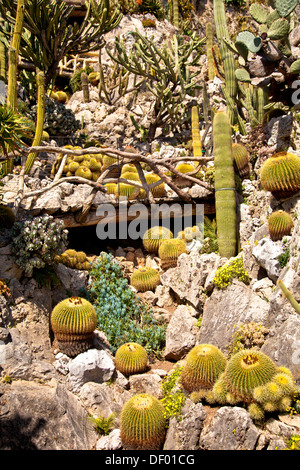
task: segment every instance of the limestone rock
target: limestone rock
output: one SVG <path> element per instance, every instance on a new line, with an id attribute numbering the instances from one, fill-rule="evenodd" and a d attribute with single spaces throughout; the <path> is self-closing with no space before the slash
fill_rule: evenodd
<path id="1" fill-rule="evenodd" d="M 189 306 L 179 305 L 173 314 L 166 330 L 166 345 L 164 355 L 165 359 L 170 360 L 174 360 L 176 361 L 184 357 L 187 353 L 196 343 L 199 329 L 196 325 L 196 321 L 195 314 L 197 313 L 193 307 Z"/>
<path id="2" fill-rule="evenodd" d="M 113 450 L 117 450 L 122 448 L 122 444 L 120 434 L 120 429 L 114 429 L 114 430 L 110 432 L 107 436 L 103 436 L 99 439 L 98 440 L 96 444 L 96 450 L 108 450 L 112 451 Z"/>
<path id="3" fill-rule="evenodd" d="M 113 361 L 105 351 L 94 349 L 89 349 L 89 350 L 76 356 L 71 362 L 69 366 L 69 378 L 74 390 L 78 390 L 84 383 L 92 381 L 98 383 L 102 383 L 111 379 L 114 373 L 115 369 Z"/>
<path id="4" fill-rule="evenodd" d="M 225 406 L 219 409 L 211 421 L 203 430 L 200 437 L 200 444 L 202 449 L 207 450 L 255 450 L 256 443 L 260 434 L 259 430 L 253 423 L 249 416 L 248 412 L 244 408 Z"/>
<path id="5" fill-rule="evenodd" d="M 269 303 L 253 292 L 251 288 L 238 280 L 234 279 L 232 283 L 227 288 L 223 289 L 216 288 L 206 302 L 204 307 L 203 314 L 199 336 L 199 343 L 211 343 L 218 347 L 225 352 L 232 339 L 234 332 L 234 328 L 239 324 L 253 321 L 266 325 L 269 308 Z"/>
<path id="6" fill-rule="evenodd" d="M 168 286 L 178 296 L 180 300 L 187 300 L 195 309 L 201 309 L 204 302 L 203 292 L 207 287 L 207 280 L 217 268 L 221 265 L 222 259 L 221 257 L 214 253 L 201 255 L 198 253 L 193 252 L 189 254 L 183 254 L 178 257 L 177 267 L 169 269 L 165 273 L 161 275 L 161 281 L 163 286 Z"/>
<path id="7" fill-rule="evenodd" d="M 259 265 L 265 269 L 267 273 L 269 278 L 276 282 L 279 276 L 282 269 L 278 257 L 284 253 L 281 242 L 275 242 L 268 238 L 263 238 L 265 239 L 260 240 L 257 244 L 253 249 L 252 253 Z"/>

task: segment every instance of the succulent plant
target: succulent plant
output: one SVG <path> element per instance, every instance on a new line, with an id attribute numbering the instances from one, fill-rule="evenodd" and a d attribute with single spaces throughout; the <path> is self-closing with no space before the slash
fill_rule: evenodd
<path id="1" fill-rule="evenodd" d="M 159 247 L 158 254 L 161 261 L 161 265 L 163 269 L 168 269 L 172 267 L 176 267 L 178 258 L 180 255 L 187 252 L 186 245 L 185 241 L 181 240 L 177 238 L 163 241 Z"/>
<path id="2" fill-rule="evenodd" d="M 247 149 L 243 144 L 237 143 L 233 143 L 232 145 L 232 149 L 234 164 L 236 168 L 238 175 L 243 179 L 249 179 L 250 177 L 249 153 Z"/>
<path id="3" fill-rule="evenodd" d="M 131 285 L 136 288 L 138 292 L 143 292 L 155 289 L 160 283 L 160 276 L 159 272 L 155 269 L 150 267 L 138 267 L 133 273 L 130 280 Z"/>
<path id="4" fill-rule="evenodd" d="M 11 230 L 11 239 L 12 237 L 11 247 L 12 253 L 17 265 L 25 271 L 26 275 L 32 275 L 34 269 L 39 269 L 55 264 L 55 257 L 66 249 L 67 244 L 68 232 L 65 228 L 63 221 L 55 219 L 52 215 L 44 214 L 46 215 L 40 216 L 23 221 L 16 221 Z"/>
<path id="5" fill-rule="evenodd" d="M 225 374 L 228 390 L 243 401 L 245 402 L 249 402 L 253 401 L 253 392 L 256 387 L 266 384 L 272 380 L 276 372 L 276 367 L 272 359 L 260 351 L 253 349 L 244 349 L 233 355 L 229 360 L 225 370 Z"/>
<path id="6" fill-rule="evenodd" d="M 123 446 L 128 450 L 157 450 L 161 449 L 165 438 L 166 428 L 166 422 L 164 416 L 164 408 L 161 402 L 155 397 L 145 393 L 136 395 L 129 399 L 125 404 L 122 409 L 120 421 L 121 439 Z"/>
<path id="7" fill-rule="evenodd" d="M 270 236 L 273 241 L 281 240 L 285 236 L 290 236 L 293 226 L 293 220 L 290 214 L 283 210 L 279 210 L 274 212 L 270 216 L 268 220 L 268 228 Z"/>
<path id="8" fill-rule="evenodd" d="M 160 244 L 165 240 L 171 239 L 173 238 L 173 234 L 170 230 L 165 227 L 164 227 L 155 226 L 148 229 L 143 236 L 143 244 L 145 249 L 150 253 L 156 253 L 157 255 L 159 248 Z"/>
<path id="9" fill-rule="evenodd" d="M 200 344 L 193 347 L 186 357 L 186 361 L 181 374 L 181 381 L 184 388 L 189 392 L 198 391 L 202 389 L 208 389 L 212 388 L 216 381 L 225 369 L 227 361 L 225 356 L 219 348 L 210 344 Z"/>
<path id="10" fill-rule="evenodd" d="M 115 354 L 115 366 L 118 371 L 127 376 L 143 372 L 147 369 L 148 363 L 148 356 L 146 351 L 144 347 L 137 343 L 133 342 L 129 342 L 120 346 L 117 350 Z"/>
<path id="11" fill-rule="evenodd" d="M 194 165 L 187 163 L 181 163 L 176 166 L 176 170 L 184 174 L 195 171 L 195 169 Z"/>
<path id="12" fill-rule="evenodd" d="M 294 154 L 283 151 L 275 154 L 268 158 L 262 165 L 260 173 L 260 179 L 263 189 L 271 192 L 276 199 L 286 198 L 292 196 L 300 190 L 300 157 Z"/>
<path id="13" fill-rule="evenodd" d="M 91 347 L 93 343 L 93 335 L 97 325 L 97 318 L 95 310 L 92 304 L 86 299 L 79 297 L 70 297 L 59 302 L 52 311 L 50 320 L 52 330 L 57 341 L 60 351 L 68 356 L 73 357 L 85 351 Z"/>
<path id="14" fill-rule="evenodd" d="M 55 261 L 73 269 L 86 270 L 90 270 L 91 268 L 91 258 L 88 257 L 85 252 L 81 251 L 77 251 L 73 249 L 69 249 L 65 251 L 60 255 L 56 256 Z"/>

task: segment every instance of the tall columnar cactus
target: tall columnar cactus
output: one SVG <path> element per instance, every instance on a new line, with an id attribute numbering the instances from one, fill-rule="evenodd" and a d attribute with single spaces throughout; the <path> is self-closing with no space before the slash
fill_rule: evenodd
<path id="1" fill-rule="evenodd" d="M 200 131 L 199 126 L 199 122 L 198 107 L 193 105 L 192 110 L 191 120 L 192 130 L 192 135 L 193 153 L 194 157 L 201 157 L 202 155 L 202 149 Z"/>
<path id="2" fill-rule="evenodd" d="M 210 344 L 200 344 L 193 347 L 187 356 L 186 361 L 181 374 L 181 381 L 184 388 L 189 392 L 199 391 L 202 389 L 206 390 L 212 388 L 212 387 L 220 375 L 224 372 L 227 362 L 225 355 L 217 347 Z"/>
<path id="3" fill-rule="evenodd" d="M 9 51 L 8 81 L 8 93 L 7 102 L 12 109 L 16 110 L 17 102 L 17 62 L 19 54 L 20 47 L 21 37 L 23 26 L 25 7 L 25 0 L 18 0 L 17 6 L 16 17 L 12 40 Z"/>
<path id="4" fill-rule="evenodd" d="M 213 80 L 215 76 L 214 62 L 213 57 L 213 45 L 214 45 L 213 41 L 214 35 L 212 23 L 208 22 L 206 26 L 206 53 L 208 65 L 208 78 L 209 80 Z"/>
<path id="5" fill-rule="evenodd" d="M 85 351 L 91 347 L 93 342 L 93 334 L 97 324 L 97 319 L 96 312 L 92 304 L 84 298 L 78 297 L 70 297 L 59 302 L 52 311 L 50 320 L 52 330 L 57 341 L 61 352 L 71 357 L 73 357 Z"/>
<path id="6" fill-rule="evenodd" d="M 166 421 L 164 415 L 164 408 L 161 402 L 155 397 L 148 394 L 138 394 L 129 399 L 125 404 L 122 409 L 120 421 L 121 439 L 123 446 L 128 450 L 157 450 L 161 449 L 165 438 L 166 430 Z"/>
<path id="7" fill-rule="evenodd" d="M 228 93 L 231 99 L 235 101 L 237 94 L 237 81 L 235 76 L 235 72 L 236 66 L 233 52 L 228 48 L 224 41 L 225 40 L 230 40 L 230 36 L 228 31 L 226 19 L 225 10 L 224 0 L 214 0 L 213 3 L 214 18 L 216 31 L 216 36 L 218 41 L 223 63 L 224 68 L 225 82 L 225 86 Z M 229 116 L 232 124 L 234 123 L 234 113 L 230 112 Z"/>
<path id="8" fill-rule="evenodd" d="M 129 342 L 120 346 L 117 350 L 115 356 L 115 365 L 117 370 L 123 374 L 127 376 L 143 372 L 147 369 L 148 363 L 148 356 L 146 351 L 144 347 L 137 343 L 133 342 Z"/>
<path id="9" fill-rule="evenodd" d="M 37 99 L 37 108 L 36 129 L 35 134 L 32 146 L 39 146 L 41 142 L 43 133 L 44 120 L 45 114 L 45 74 L 41 71 L 37 70 L 36 77 L 38 98 Z M 36 158 L 37 153 L 33 152 L 28 155 L 25 166 L 25 174 L 29 174 Z"/>
<path id="10" fill-rule="evenodd" d="M 215 196 L 216 216 L 218 240 L 219 252 L 221 256 L 229 258 L 236 256 L 237 244 L 237 223 L 236 208 L 235 185 L 235 180 L 233 162 L 231 132 L 231 128 L 227 114 L 223 112 L 219 112 L 214 115 L 213 129 L 215 176 Z"/>
<path id="11" fill-rule="evenodd" d="M 297 193 L 300 189 L 300 159 L 297 155 L 283 151 L 273 155 L 266 160 L 262 166 L 260 173 L 260 179 L 263 189 L 271 192 L 274 197 L 279 199 L 289 197 Z"/>
<path id="12" fill-rule="evenodd" d="M 86 102 L 87 104 L 90 100 L 89 87 L 89 83 L 88 76 L 86 72 L 82 72 L 81 75 L 81 82 L 83 94 L 85 104 Z"/>

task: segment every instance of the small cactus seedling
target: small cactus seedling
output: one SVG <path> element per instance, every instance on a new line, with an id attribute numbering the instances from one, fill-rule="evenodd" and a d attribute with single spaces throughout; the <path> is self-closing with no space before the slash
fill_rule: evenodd
<path id="1" fill-rule="evenodd" d="M 122 409 L 120 421 L 121 441 L 126 450 L 157 450 L 161 449 L 165 438 L 166 430 L 166 423 L 164 415 L 164 408 L 161 402 L 155 397 L 145 393 L 136 395 L 129 399 L 125 404 Z"/>
<path id="2" fill-rule="evenodd" d="M 153 290 L 160 284 L 160 276 L 159 272 L 155 269 L 150 267 L 138 267 L 133 273 L 130 280 L 131 285 L 136 288 L 138 292 L 144 292 L 148 291 Z"/>
<path id="3" fill-rule="evenodd" d="M 144 347 L 137 343 L 133 342 L 129 342 L 120 346 L 116 352 L 115 357 L 115 365 L 117 370 L 126 376 L 127 376 L 144 372 L 147 368 L 148 364 L 148 356 L 146 351 Z"/>
<path id="4" fill-rule="evenodd" d="M 190 392 L 197 391 L 203 389 L 211 389 L 219 377 L 224 372 L 227 361 L 225 356 L 220 349 L 210 344 L 200 344 L 195 346 L 194 346 L 187 356 L 186 361 L 181 374 L 181 381 L 184 388 Z"/>
<path id="5" fill-rule="evenodd" d="M 73 357 L 80 353 L 85 351 L 92 346 L 94 329 L 95 331 L 97 324 L 97 318 L 95 310 L 92 304 L 84 298 L 78 297 L 70 297 L 59 302 L 52 311 L 50 320 L 52 330 L 57 341 L 60 351 L 68 356 Z"/>

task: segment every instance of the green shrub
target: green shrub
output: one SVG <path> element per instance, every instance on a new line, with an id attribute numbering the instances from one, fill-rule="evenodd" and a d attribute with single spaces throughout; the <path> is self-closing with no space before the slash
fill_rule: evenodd
<path id="1" fill-rule="evenodd" d="M 214 277 L 213 282 L 216 287 L 223 289 L 230 285 L 233 279 L 236 278 L 241 281 L 247 284 L 249 282 L 249 278 L 247 273 L 244 269 L 243 264 L 243 260 L 241 256 L 233 258 L 223 266 L 217 269 L 216 273 Z"/>
<path id="2" fill-rule="evenodd" d="M 114 353 L 123 344 L 129 342 L 135 342 L 140 344 L 145 347 L 147 353 L 153 352 L 158 355 L 165 342 L 165 327 L 159 324 L 153 317 L 153 312 L 129 287 L 128 280 L 124 278 L 120 267 L 111 254 L 102 252 L 92 267 L 90 274 L 88 297 L 95 307 L 98 320 L 98 328 L 105 333 Z"/>

